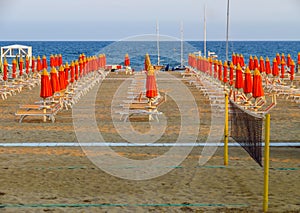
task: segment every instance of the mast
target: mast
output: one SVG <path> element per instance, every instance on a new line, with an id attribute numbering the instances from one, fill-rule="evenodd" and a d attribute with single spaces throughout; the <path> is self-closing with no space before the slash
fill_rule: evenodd
<path id="1" fill-rule="evenodd" d="M 181 66 L 182 68 L 184 63 L 183 54 L 183 23 L 181 20 Z"/>
<path id="2" fill-rule="evenodd" d="M 157 19 L 156 22 L 156 26 L 157 40 L 157 65 L 160 65 L 160 54 L 159 39 L 159 24 Z"/>
<path id="3" fill-rule="evenodd" d="M 226 36 L 226 61 L 228 61 L 228 39 L 229 35 L 228 37 L 229 31 L 229 0 L 227 2 L 227 21 Z"/>
<path id="4" fill-rule="evenodd" d="M 206 5 L 204 5 L 204 57 L 206 57 Z"/>

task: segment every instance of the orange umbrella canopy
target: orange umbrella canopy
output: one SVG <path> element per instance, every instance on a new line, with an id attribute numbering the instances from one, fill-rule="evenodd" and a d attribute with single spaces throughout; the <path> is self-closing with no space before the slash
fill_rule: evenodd
<path id="1" fill-rule="evenodd" d="M 294 71 L 295 67 L 295 64 L 293 60 L 291 60 L 290 65 L 290 80 L 293 81 L 294 80 L 294 76 L 295 70 Z"/>
<path id="2" fill-rule="evenodd" d="M 41 71 L 43 69 L 42 66 L 41 60 L 39 55 L 37 58 L 37 71 Z"/>
<path id="3" fill-rule="evenodd" d="M 20 56 L 19 65 L 19 76 L 22 76 L 23 74 L 23 68 L 24 62 L 22 56 Z"/>
<path id="4" fill-rule="evenodd" d="M 6 58 L 4 59 L 3 68 L 3 80 L 6 81 L 7 81 L 8 77 L 8 73 L 7 72 L 8 68 L 8 64 Z"/>
<path id="5" fill-rule="evenodd" d="M 78 71 L 79 67 L 79 64 L 77 60 L 75 62 L 75 79 L 77 82 L 79 75 L 79 69 Z"/>
<path id="6" fill-rule="evenodd" d="M 126 53 L 124 63 L 125 66 L 130 66 L 130 61 L 128 53 Z"/>
<path id="7" fill-rule="evenodd" d="M 50 80 L 52 88 L 52 92 L 54 93 L 60 91 L 60 87 L 58 77 L 57 71 L 55 67 L 53 66 L 50 73 L 51 77 L 51 80 Z"/>
<path id="8" fill-rule="evenodd" d="M 146 66 L 144 67 L 146 71 L 149 71 L 151 64 L 151 62 L 150 57 L 148 53 L 146 53 L 145 58 L 144 65 Z"/>
<path id="9" fill-rule="evenodd" d="M 51 97 L 53 93 L 52 94 L 52 89 L 48 73 L 46 69 L 45 68 L 41 74 L 41 82 L 40 97 L 44 99 L 48 97 Z"/>
<path id="10" fill-rule="evenodd" d="M 218 78 L 221 82 L 222 80 L 222 63 L 221 59 L 218 63 Z"/>
<path id="11" fill-rule="evenodd" d="M 229 79 L 229 85 L 232 86 L 234 81 L 234 66 L 232 61 L 230 64 Z"/>
<path id="12" fill-rule="evenodd" d="M 223 65 L 223 82 L 226 83 L 227 83 L 228 79 L 227 77 L 228 73 L 227 69 L 228 67 L 227 61 L 225 61 Z"/>
<path id="13" fill-rule="evenodd" d="M 244 74 L 245 78 L 243 91 L 247 94 L 247 93 L 251 93 L 252 91 L 252 77 L 249 67 L 247 67 Z"/>
<path id="14" fill-rule="evenodd" d="M 236 70 L 236 74 L 235 78 L 236 76 L 235 83 L 235 87 L 236 89 L 240 89 L 243 88 L 244 83 L 243 80 L 243 76 L 242 69 L 238 63 Z"/>
<path id="15" fill-rule="evenodd" d="M 255 69 L 259 67 L 259 64 L 257 56 L 254 56 L 254 57 L 253 61 L 254 65 L 253 69 Z"/>
<path id="16" fill-rule="evenodd" d="M 25 71 L 28 76 L 29 73 L 29 60 L 28 56 L 26 56 L 25 63 Z"/>
<path id="17" fill-rule="evenodd" d="M 265 72 L 265 65 L 263 57 L 261 55 L 259 62 L 259 68 L 260 72 Z"/>
<path id="18" fill-rule="evenodd" d="M 14 58 L 12 61 L 12 78 L 16 78 L 16 72 L 17 66 L 17 62 Z"/>
<path id="19" fill-rule="evenodd" d="M 281 63 L 281 74 L 280 78 L 284 78 L 285 70 L 285 65 L 286 63 L 284 58 L 282 58 Z"/>
<path id="20" fill-rule="evenodd" d="M 288 54 L 287 59 L 287 66 L 290 67 L 291 65 L 291 59 L 292 61 L 290 54 Z"/>
<path id="21" fill-rule="evenodd" d="M 276 59 L 278 66 L 281 62 L 280 57 L 280 54 L 278 52 L 276 55 Z"/>
<path id="22" fill-rule="evenodd" d="M 267 75 L 271 74 L 271 69 L 270 62 L 268 57 L 266 57 L 265 64 L 265 70 Z"/>
<path id="23" fill-rule="evenodd" d="M 252 95 L 255 99 L 256 98 L 264 96 L 264 92 L 262 84 L 262 78 L 258 69 L 255 69 L 253 77 L 253 86 Z"/>
<path id="24" fill-rule="evenodd" d="M 45 55 L 42 57 L 42 66 L 43 70 L 45 67 L 47 70 L 48 66 L 47 63 L 47 59 Z"/>
<path id="25" fill-rule="evenodd" d="M 59 82 L 60 88 L 61 90 L 66 88 L 66 85 L 65 74 L 63 66 L 60 66 L 59 73 Z"/>
<path id="26" fill-rule="evenodd" d="M 278 59 L 274 58 L 272 68 L 272 75 L 274 76 L 278 76 L 279 75 L 279 71 L 278 67 L 277 60 Z"/>
<path id="27" fill-rule="evenodd" d="M 70 82 L 73 83 L 75 79 L 75 65 L 74 61 L 72 61 L 70 67 L 70 73 L 71 79 L 70 77 Z"/>
<path id="28" fill-rule="evenodd" d="M 249 64 L 248 62 L 249 68 L 250 70 L 254 70 L 254 63 L 252 55 L 250 55 L 249 60 Z"/>
<path id="29" fill-rule="evenodd" d="M 158 94 L 156 82 L 155 72 L 153 66 L 150 66 L 148 72 L 147 71 L 146 88 L 146 97 L 151 98 L 153 98 L 157 96 Z"/>

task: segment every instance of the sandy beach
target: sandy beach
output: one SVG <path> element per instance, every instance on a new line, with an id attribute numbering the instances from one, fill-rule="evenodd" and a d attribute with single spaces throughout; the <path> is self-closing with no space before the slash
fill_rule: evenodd
<path id="1" fill-rule="evenodd" d="M 122 179 L 106 173 L 93 164 L 80 147 L 0 147 L 0 168 L 1 172 L 0 185 L 0 204 L 1 212 L 140 212 L 261 212 L 263 197 L 263 169 L 240 147 L 229 147 L 229 166 L 223 167 L 223 147 L 218 147 L 216 151 L 206 164 L 199 165 L 202 147 L 194 147 L 190 153 L 180 165 L 175 165 L 169 173 L 152 179 L 139 181 Z M 18 123 L 18 117 L 14 116 L 20 104 L 28 104 L 39 100 L 39 85 L 31 90 L 24 89 L 21 93 L 4 100 L 0 100 L 1 119 L 0 124 L 1 143 L 25 142 L 77 142 L 73 124 L 73 118 L 71 109 L 58 112 L 55 123 L 48 122 L 44 123 L 41 118 L 25 118 L 23 123 Z M 296 147 L 271 147 L 270 158 L 269 212 L 300 212 L 299 192 L 300 170 L 300 149 Z M 106 142 L 124 142 L 123 138 L 119 135 L 114 125 L 111 114 L 111 106 L 113 95 L 124 80 L 109 80 L 109 78 L 128 78 L 130 75 L 110 73 L 100 86 L 97 95 L 95 106 L 95 112 L 98 129 Z M 300 130 L 300 122 L 299 105 L 283 98 L 278 96 L 278 104 L 271 112 L 271 142 L 299 142 Z M 167 96 L 167 101 L 160 106 L 159 110 L 166 116 L 168 124 L 158 142 L 170 143 L 177 140 L 180 129 L 180 112 L 176 103 L 171 97 Z M 211 113 L 209 101 L 197 88 L 187 81 L 182 81 L 196 100 L 200 119 L 200 124 L 197 142 L 204 142 L 208 136 L 211 123 Z M 122 156 L 130 159 L 145 160 L 161 156 L 168 151 L 169 147 L 114 147 L 115 152 Z M 130 119 L 134 129 L 139 132 L 146 132 L 150 124 L 139 118 Z M 120 166 L 119 170 L 131 172 L 136 168 Z M 96 151 L 92 154 L 97 157 L 108 153 Z M 170 74 L 178 78 L 182 78 L 179 73 L 174 72 Z M 181 156 L 179 152 L 173 156 L 174 161 Z M 223 132 L 221 125 L 219 131 Z"/>

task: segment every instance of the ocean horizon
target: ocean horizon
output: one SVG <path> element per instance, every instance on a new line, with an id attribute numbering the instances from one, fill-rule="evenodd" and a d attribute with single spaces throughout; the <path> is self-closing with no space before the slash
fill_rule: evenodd
<path id="1" fill-rule="evenodd" d="M 125 55 L 128 52 L 130 59 L 132 68 L 136 70 L 143 69 L 144 59 L 146 53 L 150 54 L 151 62 L 155 65 L 158 60 L 157 42 L 150 37 L 150 41 L 146 40 L 140 40 L 136 41 L 132 40 L 106 41 L 100 40 L 102 41 L 0 41 L 0 47 L 17 44 L 21 45 L 32 46 L 32 52 L 33 56 L 46 56 L 48 60 L 52 54 L 62 54 L 64 62 L 70 63 L 75 60 L 77 60 L 79 55 L 83 53 L 88 56 L 98 55 L 104 53 L 107 59 L 107 64 L 123 64 Z M 290 54 L 292 59 L 296 61 L 297 59 L 298 52 L 300 52 L 300 41 L 290 41 L 274 40 L 248 41 L 232 40 L 228 42 L 229 48 L 228 56 L 230 61 L 232 53 L 244 54 L 243 55 L 247 64 L 250 55 L 264 58 L 269 57 L 270 60 L 273 60 L 277 53 L 286 55 Z M 183 60 L 184 65 L 187 65 L 188 53 L 194 53 L 198 54 L 200 50 L 203 56 L 204 43 L 203 41 L 191 40 L 182 42 L 176 38 L 169 40 L 163 40 L 163 36 L 161 41 L 159 43 L 159 50 L 161 64 L 169 64 L 171 67 L 176 66 L 181 64 L 181 60 Z M 206 41 L 207 51 L 213 52 L 218 55 L 218 59 L 223 61 L 226 60 L 226 41 L 219 40 L 221 41 Z M 181 58 L 181 46 L 183 43 L 183 58 Z M 142 37 L 142 39 L 146 39 L 149 37 Z"/>

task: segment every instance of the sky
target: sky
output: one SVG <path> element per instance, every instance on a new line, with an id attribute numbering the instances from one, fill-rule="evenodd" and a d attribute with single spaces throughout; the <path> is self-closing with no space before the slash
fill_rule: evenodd
<path id="1" fill-rule="evenodd" d="M 129 37 L 156 33 L 156 21 L 159 21 L 159 34 L 181 38 L 180 32 L 181 22 L 183 23 L 184 40 L 204 40 L 204 5 L 206 5 L 206 33 L 207 40 L 226 40 L 226 18 L 227 0 L 103 0 L 0 0 L 0 40 L 123 40 Z M 229 40 L 300 40 L 300 0 L 230 0 Z"/>

